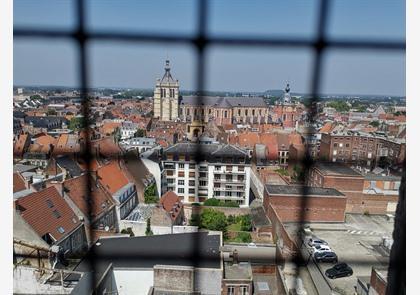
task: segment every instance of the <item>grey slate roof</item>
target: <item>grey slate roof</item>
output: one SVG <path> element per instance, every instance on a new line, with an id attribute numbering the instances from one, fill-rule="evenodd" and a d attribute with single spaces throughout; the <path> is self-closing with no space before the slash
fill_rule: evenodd
<path id="1" fill-rule="evenodd" d="M 135 268 L 145 268 L 151 269 L 156 265 L 194 266 L 200 268 L 204 268 L 221 269 L 220 251 L 219 250 L 221 237 L 220 233 L 211 234 L 208 232 L 199 232 L 197 233 L 189 233 L 160 235 L 136 237 L 118 237 L 98 239 L 99 245 L 95 244 L 90 250 L 86 257 L 95 257 L 95 275 L 98 281 L 112 262 L 113 268 L 122 268 L 126 269 Z M 75 271 L 84 272 L 90 272 L 92 266 L 88 258 L 81 261 L 75 269 Z M 200 255 L 200 259 L 198 259 L 197 255 Z M 72 279 L 68 277 L 67 280 Z"/>
<path id="2" fill-rule="evenodd" d="M 279 195 L 295 196 L 299 197 L 302 196 L 304 186 L 279 185 L 266 185 L 265 188 L 269 194 L 274 196 Z M 308 196 L 315 196 L 320 197 L 318 196 L 333 197 L 345 197 L 345 195 L 335 189 L 331 188 L 310 187 L 306 187 Z"/>
<path id="3" fill-rule="evenodd" d="M 196 96 L 186 96 L 182 98 L 180 104 L 182 105 L 201 106 L 199 105 L 205 106 L 218 107 L 222 108 L 241 107 L 267 107 L 266 103 L 262 97 L 222 97 L 204 96 L 200 97 Z"/>
<path id="4" fill-rule="evenodd" d="M 217 156 L 221 157 L 226 156 L 238 156 L 247 157 L 247 152 L 237 147 L 232 145 L 218 144 L 201 144 L 185 142 L 182 143 L 178 143 L 165 149 L 163 153 L 168 153 L 183 154 L 194 155 L 200 151 L 205 155 L 212 156 Z"/>
<path id="5" fill-rule="evenodd" d="M 64 156 L 56 158 L 56 160 L 59 166 L 67 170 L 71 177 L 76 177 L 81 175 L 83 171 L 82 171 L 80 167 L 73 159 L 68 156 Z"/>
<path id="6" fill-rule="evenodd" d="M 362 177 L 362 175 L 358 172 L 349 167 L 344 164 L 340 163 L 326 162 L 320 162 L 315 165 L 316 169 L 317 167 L 323 174 L 328 175 L 351 176 L 357 176 Z"/>

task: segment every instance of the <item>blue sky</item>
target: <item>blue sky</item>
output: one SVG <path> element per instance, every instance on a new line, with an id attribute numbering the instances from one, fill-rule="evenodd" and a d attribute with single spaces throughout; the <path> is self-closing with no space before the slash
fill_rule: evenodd
<path id="1" fill-rule="evenodd" d="M 284 88 L 286 81 L 290 81 L 293 91 L 309 93 L 313 53 L 311 49 L 278 49 L 210 46 L 206 52 L 207 61 L 206 88 L 210 90 L 229 90 L 260 91 Z M 90 60 L 90 79 L 92 86 L 153 88 L 156 79 L 162 75 L 164 62 L 167 56 L 171 59 L 173 74 L 179 80 L 183 89 L 194 89 L 196 81 L 196 57 L 194 49 L 186 45 L 128 43 L 90 42 L 88 49 Z M 209 2 L 209 15 L 208 34 L 213 35 L 268 36 L 273 37 L 284 36 L 310 39 L 314 37 L 318 4 L 318 0 L 260 1 L 232 1 L 214 0 Z M 322 78 L 321 90 L 325 93 L 377 94 L 405 95 L 405 55 L 397 52 L 349 51 L 333 50 L 326 54 L 325 72 Z M 186 35 L 194 35 L 196 31 L 196 2 L 163 0 L 148 1 L 110 0 L 90 0 L 88 4 L 88 30 L 123 30 Z M 391 0 L 333 0 L 328 37 L 400 40 L 405 40 L 405 1 Z M 52 85 L 77 86 L 77 49 L 71 41 L 52 41 L 16 38 L 14 42 L 14 84 L 19 85 Z M 40 0 L 14 0 L 14 26 L 26 26 L 42 28 L 72 29 L 75 23 L 72 1 Z"/>

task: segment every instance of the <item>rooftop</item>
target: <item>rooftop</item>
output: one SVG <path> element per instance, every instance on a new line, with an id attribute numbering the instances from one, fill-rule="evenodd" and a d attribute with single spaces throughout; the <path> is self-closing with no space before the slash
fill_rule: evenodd
<path id="1" fill-rule="evenodd" d="M 86 257 L 95 256 L 96 260 L 95 266 L 96 272 L 96 278 L 99 280 L 107 269 L 111 263 L 114 269 L 121 269 L 140 268 L 151 269 L 156 265 L 192 266 L 200 268 L 204 268 L 221 269 L 221 259 L 219 250 L 221 239 L 221 232 L 199 232 L 197 233 L 191 233 L 175 234 L 135 237 L 116 237 L 99 239 L 97 243 L 90 250 Z M 91 264 L 89 259 L 83 259 L 76 268 L 75 271 L 87 272 L 91 271 Z M 199 259 L 195 255 L 200 255 Z"/>
<path id="2" fill-rule="evenodd" d="M 37 232 L 40 237 L 41 237 L 48 233 L 52 235 L 54 239 L 59 240 L 80 225 L 80 221 L 66 202 L 59 194 L 55 187 L 50 187 L 41 191 L 22 197 L 15 201 L 16 206 L 24 220 Z"/>
<path id="3" fill-rule="evenodd" d="M 170 153 L 183 154 L 196 155 L 199 151 L 206 156 L 217 156 L 221 157 L 226 156 L 233 156 L 246 157 L 247 153 L 243 150 L 239 148 L 232 145 L 208 144 L 204 144 L 188 143 L 184 142 L 182 143 L 178 143 L 164 150 L 164 153 Z"/>
<path id="4" fill-rule="evenodd" d="M 235 107 L 267 107 L 266 103 L 262 97 L 222 97 L 204 96 L 200 97 L 196 96 L 184 96 L 179 104 L 184 105 L 192 105 L 199 106 L 197 105 L 216 107 L 226 108 Z"/>
<path id="5" fill-rule="evenodd" d="M 313 167 L 317 169 L 324 175 L 346 176 L 363 177 L 362 175 L 348 166 L 344 164 L 340 163 L 326 162 L 319 162 Z"/>
<path id="6" fill-rule="evenodd" d="M 245 280 L 247 279 L 252 280 L 252 271 L 251 264 L 248 262 L 241 262 L 234 264 L 236 263 L 228 262 L 224 262 L 224 270 L 225 274 L 224 275 L 225 279 L 238 280 Z"/>
<path id="7" fill-rule="evenodd" d="M 303 194 L 303 190 L 306 189 L 307 196 L 313 196 L 336 197 L 345 197 L 345 195 L 341 193 L 337 190 L 332 188 L 326 188 L 303 186 L 281 185 L 266 185 L 265 188 L 269 195 L 280 195 L 285 196 L 283 195 L 302 196 Z"/>

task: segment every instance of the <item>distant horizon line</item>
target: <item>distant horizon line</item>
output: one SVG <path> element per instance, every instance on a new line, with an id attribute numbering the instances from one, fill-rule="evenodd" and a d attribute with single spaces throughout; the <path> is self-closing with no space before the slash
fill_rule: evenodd
<path id="1" fill-rule="evenodd" d="M 319 95 L 326 96 L 376 96 L 385 97 L 406 98 L 406 95 L 375 94 L 370 94 L 334 93 L 319 93 Z M 14 85 L 13 88 L 62 88 L 75 89 L 80 90 L 80 87 L 73 86 L 51 85 Z M 155 88 L 143 88 L 131 87 L 109 86 L 97 86 L 93 87 L 89 87 L 89 89 L 100 89 L 123 90 L 128 90 L 126 89 L 135 90 L 142 90 L 153 91 Z M 271 91 L 285 91 L 282 89 L 269 89 L 262 91 L 254 91 L 232 90 L 206 90 L 203 92 L 214 92 L 237 93 L 241 93 L 245 94 L 250 93 L 263 93 Z M 313 93 L 297 92 L 291 92 L 291 94 L 309 96 Z M 198 90 L 191 90 L 185 89 L 187 90 L 180 90 L 180 92 L 198 92 Z"/>

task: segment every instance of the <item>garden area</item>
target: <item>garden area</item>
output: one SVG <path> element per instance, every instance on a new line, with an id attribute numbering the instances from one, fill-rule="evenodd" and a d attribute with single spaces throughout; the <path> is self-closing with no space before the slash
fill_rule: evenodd
<path id="1" fill-rule="evenodd" d="M 236 216 L 231 215 L 227 216 L 224 213 L 211 208 L 205 208 L 201 214 L 195 214 L 191 215 L 190 225 L 197 226 L 202 229 L 205 229 L 224 232 L 223 233 L 224 242 L 248 243 L 252 242 L 252 238 L 251 234 L 252 230 L 251 217 L 249 214 Z"/>

